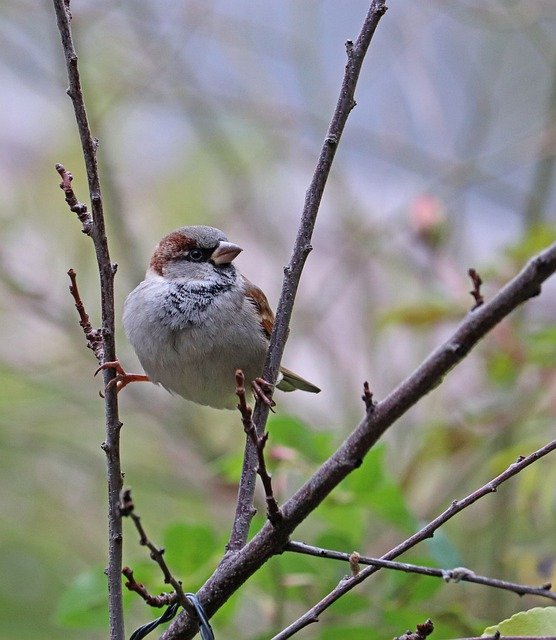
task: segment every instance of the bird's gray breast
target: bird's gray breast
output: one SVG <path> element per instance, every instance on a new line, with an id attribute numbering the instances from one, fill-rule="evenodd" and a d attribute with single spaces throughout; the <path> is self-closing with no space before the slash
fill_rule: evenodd
<path id="1" fill-rule="evenodd" d="M 204 282 L 189 282 L 185 283 L 173 282 L 166 294 L 160 310 L 160 319 L 164 325 L 175 331 L 196 327 L 203 325 L 219 305 L 230 296 L 231 291 L 236 281 L 236 272 L 222 272 L 217 279 Z"/>

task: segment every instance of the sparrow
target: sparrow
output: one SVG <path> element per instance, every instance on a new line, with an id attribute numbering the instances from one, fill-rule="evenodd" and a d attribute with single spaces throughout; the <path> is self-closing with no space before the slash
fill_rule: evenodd
<path id="1" fill-rule="evenodd" d="M 123 320 L 124 331 L 147 375 L 127 374 L 117 362 L 105 363 L 101 368 L 116 368 L 117 375 L 113 382 L 119 390 L 132 381 L 151 381 L 188 400 L 211 407 L 232 409 L 237 406 L 235 371 L 240 368 L 251 383 L 254 395 L 269 404 L 274 404 L 267 395 L 273 387 L 260 378 L 275 317 L 264 293 L 239 272 L 233 262 L 243 248 L 230 242 L 222 231 L 208 226 L 185 226 L 165 236 L 156 246 L 144 279 L 129 295 L 124 303 Z M 276 387 L 284 391 L 302 390 L 318 394 L 319 388 L 282 366 Z"/>

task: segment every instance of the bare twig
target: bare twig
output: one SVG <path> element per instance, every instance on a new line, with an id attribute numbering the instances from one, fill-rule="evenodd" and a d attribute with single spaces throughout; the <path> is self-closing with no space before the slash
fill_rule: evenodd
<path id="1" fill-rule="evenodd" d="M 427 637 L 433 633 L 434 627 L 433 623 L 429 618 L 423 623 L 416 625 L 416 632 L 408 631 L 401 636 L 399 636 L 394 640 L 423 640 Z"/>
<path id="2" fill-rule="evenodd" d="M 306 195 L 300 223 L 291 258 L 288 265 L 285 269 L 282 289 L 262 377 L 272 383 L 276 381 L 288 334 L 290 321 L 297 290 L 305 262 L 311 250 L 311 239 L 322 197 L 339 141 L 340 141 L 349 114 L 355 105 L 354 95 L 363 61 L 377 26 L 387 8 L 384 0 L 372 0 L 360 33 L 355 43 L 351 41 L 346 42 L 347 60 L 344 77 L 337 104 L 320 152 L 316 168 Z M 256 462 L 257 456 L 254 446 L 247 442 L 241 479 L 238 494 L 238 500 L 235 519 L 229 546 L 231 552 L 237 551 L 245 545 L 253 515 L 253 498 L 255 487 Z M 257 401 L 253 419 L 256 431 L 259 436 L 264 432 L 269 410 L 269 406 Z"/>
<path id="3" fill-rule="evenodd" d="M 134 511 L 134 505 L 130 489 L 126 489 L 122 491 L 119 509 L 121 516 L 130 518 L 133 522 L 140 538 L 139 543 L 149 549 L 151 558 L 160 568 L 164 578 L 164 582 L 171 585 L 174 589 L 177 601 L 181 604 L 195 622 L 197 618 L 195 609 L 186 597 L 182 587 L 182 583 L 173 576 L 164 558 L 164 554 L 165 550 L 156 546 L 148 537 L 142 524 L 141 519 Z M 122 570 L 125 576 L 128 577 L 126 573 Z"/>
<path id="4" fill-rule="evenodd" d="M 247 438 L 251 441 L 256 450 L 258 463 L 257 470 L 263 484 L 267 506 L 267 516 L 270 522 L 274 524 L 278 523 L 282 518 L 282 514 L 279 508 L 273 493 L 271 477 L 267 470 L 264 454 L 264 450 L 268 437 L 268 431 L 260 436 L 256 433 L 252 418 L 252 410 L 246 400 L 245 377 L 242 371 L 238 369 L 236 372 L 236 393 L 239 399 L 238 408 L 242 417 L 242 421 Z"/>
<path id="5" fill-rule="evenodd" d="M 62 178 L 62 185 L 69 205 L 80 217 L 84 230 L 93 239 L 100 279 L 103 349 L 104 359 L 111 361 L 116 360 L 114 310 L 114 282 L 115 266 L 111 263 L 106 235 L 102 199 L 96 157 L 98 141 L 92 137 L 86 111 L 77 62 L 77 57 L 72 38 L 70 22 L 69 0 L 53 0 L 66 63 L 69 83 L 68 94 L 72 100 L 86 168 L 91 206 L 92 223 L 77 201 L 72 191 L 70 174 L 61 167 L 57 168 Z M 107 390 L 105 401 L 105 416 L 106 438 L 102 446 L 107 458 L 108 504 L 108 563 L 107 574 L 108 580 L 110 640 L 124 640 L 121 574 L 122 560 L 122 528 L 118 505 L 120 491 L 122 487 L 122 478 L 119 451 L 119 437 L 121 426 L 119 419 L 116 388 Z M 111 370 L 105 370 L 104 381 L 105 387 L 116 374 Z"/>
<path id="6" fill-rule="evenodd" d="M 104 361 L 104 344 L 101 331 L 92 327 L 90 320 L 80 296 L 77 284 L 77 275 L 74 269 L 69 269 L 68 274 L 70 278 L 71 284 L 69 288 L 71 294 L 74 299 L 76 308 L 80 319 L 79 323 L 83 330 L 87 341 L 87 345 L 93 352 L 99 363 Z"/>
<path id="7" fill-rule="evenodd" d="M 429 392 L 438 387 L 445 375 L 458 364 L 491 329 L 524 302 L 540 293 L 542 283 L 556 271 L 556 242 L 532 259 L 497 295 L 467 316 L 448 340 L 439 347 L 405 380 L 382 401 L 376 404 L 372 412 L 367 412 L 362 421 L 336 451 L 282 507 L 283 519 L 277 527 L 268 523 L 238 552 L 227 554 L 213 574 L 197 594 L 209 617 L 252 575 L 273 555 L 282 551 L 290 535 L 295 529 L 349 473 L 361 465 L 364 456 L 394 422 Z M 179 617 L 162 636 L 165 640 L 179 638 L 184 640 L 191 637 L 192 629 Z M 544 447 L 509 469 L 512 475 L 554 449 L 556 442 Z M 392 559 L 407 549 L 397 547 L 387 559 Z M 371 567 L 360 572 L 358 578 L 366 572 Z"/>
<path id="8" fill-rule="evenodd" d="M 373 394 L 370 390 L 369 384 L 366 380 L 363 385 L 364 389 L 363 396 L 362 394 L 362 399 L 365 405 L 367 411 L 372 411 L 375 406 L 373 399 Z"/>
<path id="9" fill-rule="evenodd" d="M 348 562 L 353 575 L 357 575 L 361 569 L 354 571 L 355 565 L 368 565 L 376 567 L 440 578 L 447 582 L 470 582 L 513 592 L 520 596 L 527 594 L 543 597 L 556 601 L 556 592 L 551 591 L 551 584 L 547 583 L 539 587 L 530 586 L 478 575 L 468 569 L 461 567 L 450 570 L 441 569 L 393 561 L 382 558 L 373 558 L 353 553 L 348 553 L 325 549 L 299 542 L 291 541 L 285 546 L 285 551 Z"/>
<path id="10" fill-rule="evenodd" d="M 521 457 L 502 473 L 463 499 L 453 501 L 450 507 L 412 536 L 382 556 L 381 560 L 391 560 L 428 538 L 433 537 L 435 531 L 442 525 L 458 513 L 489 493 L 495 492 L 502 483 L 514 476 L 531 464 L 556 449 L 556 439 L 526 457 Z M 317 621 L 319 615 L 343 595 L 370 576 L 378 571 L 380 567 L 370 566 L 362 570 L 358 574 L 344 579 L 326 596 L 318 603 L 297 620 L 271 639 L 274 640 L 284 640 L 292 636 L 306 626 Z"/>
<path id="11" fill-rule="evenodd" d="M 163 593 L 157 596 L 151 595 L 143 584 L 136 582 L 132 569 L 128 567 L 124 567 L 122 570 L 122 574 L 128 579 L 125 585 L 127 589 L 136 593 L 150 606 L 158 608 L 171 605 L 178 601 L 178 596 L 175 592 L 170 594 Z"/>
<path id="12" fill-rule="evenodd" d="M 83 231 L 86 235 L 91 236 L 93 228 L 93 220 L 88 211 L 86 204 L 79 202 L 75 195 L 71 185 L 73 178 L 72 174 L 67 171 L 63 165 L 58 163 L 55 167 L 61 178 L 60 188 L 65 192 L 65 199 L 71 211 L 76 213 L 83 226 Z"/>
<path id="13" fill-rule="evenodd" d="M 473 267 L 468 270 L 468 274 L 472 281 L 473 285 L 473 290 L 469 292 L 473 297 L 475 301 L 475 305 L 471 309 L 472 311 L 476 309 L 484 303 L 484 298 L 481 292 L 482 280 L 479 274 Z"/>

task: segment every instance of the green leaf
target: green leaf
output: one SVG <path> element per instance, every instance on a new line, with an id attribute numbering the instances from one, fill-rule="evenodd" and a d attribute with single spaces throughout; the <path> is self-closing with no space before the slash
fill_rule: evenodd
<path id="1" fill-rule="evenodd" d="M 532 636 L 556 636 L 556 607 L 547 607 L 545 608 L 537 607 L 526 611 L 518 612 L 510 618 L 503 621 L 496 625 L 488 627 L 484 630 L 482 636 L 491 636 L 497 632 L 505 636 L 519 635 Z"/>
<path id="2" fill-rule="evenodd" d="M 311 429 L 304 423 L 295 417 L 288 415 L 274 415 L 269 418 L 267 428 L 270 435 L 269 443 L 270 447 L 278 444 L 292 448 L 305 458 L 316 463 L 320 463 L 329 456 L 333 449 L 332 444 L 333 440 L 331 434 L 327 433 L 317 432 Z"/>
<path id="3" fill-rule="evenodd" d="M 527 356 L 527 360 L 535 363 L 541 366 L 549 367 L 553 367 L 556 360 L 556 326 L 552 326 L 545 329 L 529 334 L 526 338 Z"/>
<path id="4" fill-rule="evenodd" d="M 63 626 L 70 628 L 95 629 L 100 628 L 106 628 L 108 624 L 107 591 L 107 580 L 103 567 L 97 567 L 79 575 L 71 585 L 63 592 L 54 615 L 55 622 Z"/>
<path id="5" fill-rule="evenodd" d="M 527 260 L 532 256 L 556 241 L 556 227 L 544 224 L 538 224 L 529 228 L 525 236 L 521 239 L 519 243 L 510 246 L 505 250 L 508 256 L 517 262 L 521 263 Z"/>
<path id="6" fill-rule="evenodd" d="M 445 533 L 441 530 L 437 530 L 432 538 L 427 539 L 425 543 L 432 558 L 440 567 L 457 567 L 462 564 L 462 560 L 458 550 Z"/>
<path id="7" fill-rule="evenodd" d="M 206 525 L 179 523 L 168 528 L 164 534 L 165 559 L 174 575 L 178 574 L 183 581 L 204 567 L 219 549 L 218 540 L 212 528 Z M 186 591 L 193 588 L 185 584 Z"/>
<path id="8" fill-rule="evenodd" d="M 461 317 L 463 310 L 452 302 L 448 302 L 443 299 L 429 299 L 394 307 L 382 314 L 379 320 L 379 326 L 398 325 L 402 325 L 414 328 L 428 328 L 440 322 L 450 321 Z"/>

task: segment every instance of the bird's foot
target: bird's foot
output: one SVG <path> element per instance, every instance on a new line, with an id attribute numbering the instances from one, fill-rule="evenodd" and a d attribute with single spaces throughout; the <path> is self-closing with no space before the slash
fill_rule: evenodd
<path id="1" fill-rule="evenodd" d="M 116 376 L 105 386 L 105 391 L 115 386 L 117 394 L 118 393 L 129 384 L 133 382 L 150 381 L 149 377 L 144 374 L 128 374 L 123 368 L 118 360 L 103 363 L 95 372 L 95 377 L 101 370 L 112 369 L 116 370 Z"/>
<path id="2" fill-rule="evenodd" d="M 259 400 L 269 407 L 271 411 L 276 404 L 272 398 L 272 394 L 274 389 L 274 385 L 259 377 L 251 382 L 252 391 L 256 400 Z"/>

